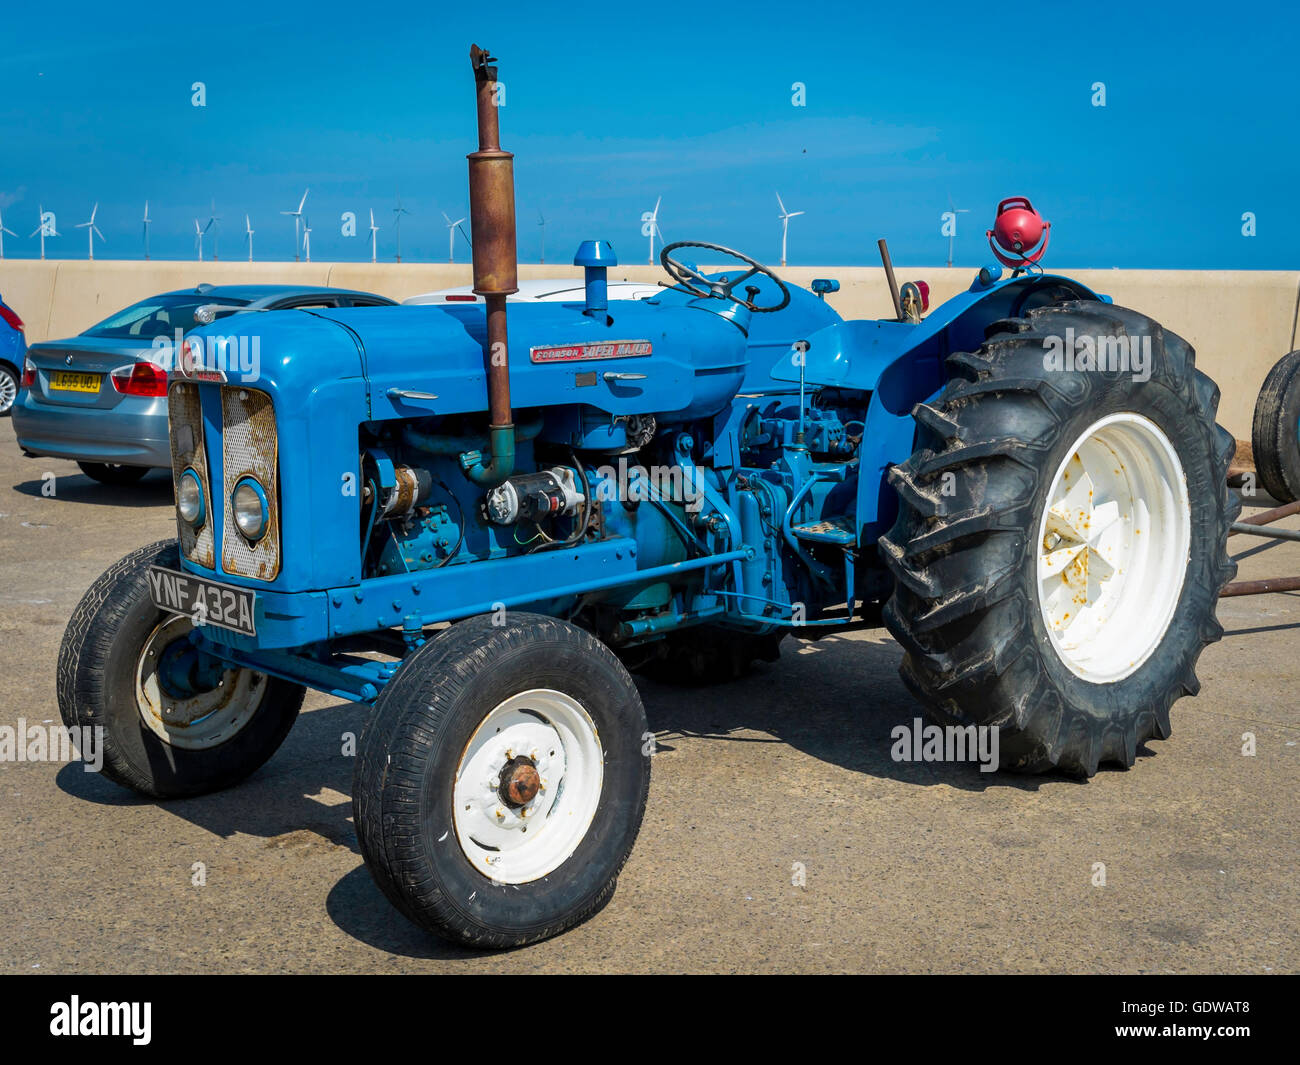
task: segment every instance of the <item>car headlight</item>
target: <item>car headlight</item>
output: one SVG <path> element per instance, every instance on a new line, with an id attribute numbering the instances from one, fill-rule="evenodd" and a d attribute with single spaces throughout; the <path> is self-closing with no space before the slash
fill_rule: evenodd
<path id="1" fill-rule="evenodd" d="M 192 468 L 187 468 L 182 474 L 178 484 L 176 495 L 177 509 L 182 519 L 195 528 L 202 527 L 204 520 L 204 497 L 202 487 L 197 474 Z"/>
<path id="2" fill-rule="evenodd" d="M 250 541 L 257 541 L 266 533 L 269 520 L 269 512 L 265 490 L 255 478 L 245 477 L 237 483 L 232 493 L 231 500 L 235 523 L 241 533 Z"/>

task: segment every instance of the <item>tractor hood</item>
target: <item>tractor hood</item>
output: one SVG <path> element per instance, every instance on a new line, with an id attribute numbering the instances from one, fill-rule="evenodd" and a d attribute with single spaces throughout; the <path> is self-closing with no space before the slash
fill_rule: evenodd
<path id="1" fill-rule="evenodd" d="M 737 392 L 748 364 L 744 334 L 735 325 L 704 308 L 618 300 L 599 316 L 583 314 L 584 304 L 516 304 L 511 307 L 508 353 L 513 406 L 526 409 L 584 403 L 615 415 L 654 413 L 680 421 L 713 415 Z M 343 368 L 345 339 L 366 381 L 367 418 L 374 420 L 487 411 L 487 382 L 484 354 L 486 319 L 482 305 L 434 306 L 339 309 L 312 313 L 315 320 L 334 329 L 329 366 Z M 264 336 L 263 349 L 289 352 L 285 360 L 276 355 L 271 362 L 283 388 L 308 388 L 320 377 L 319 347 L 305 345 L 294 331 L 285 333 L 282 344 Z"/>

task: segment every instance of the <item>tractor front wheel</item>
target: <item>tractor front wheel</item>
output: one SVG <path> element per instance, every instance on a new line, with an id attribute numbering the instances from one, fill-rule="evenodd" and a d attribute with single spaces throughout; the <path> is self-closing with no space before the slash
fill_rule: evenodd
<path id="1" fill-rule="evenodd" d="M 65 632 L 59 654 L 57 694 L 61 716 L 67 727 L 96 729 L 103 756 L 102 774 L 118 784 L 156 798 L 192 797 L 231 786 L 255 771 L 279 748 L 295 721 L 305 693 L 304 687 L 248 669 L 234 668 L 201 653 L 191 642 L 192 620 L 152 605 L 146 577 L 150 565 L 179 568 L 178 548 L 174 539 L 143 547 L 117 562 L 96 580 L 75 609 Z"/>
<path id="2" fill-rule="evenodd" d="M 1193 667 L 1205 645 L 1222 635 L 1214 614 L 1218 591 L 1236 572 L 1224 544 L 1240 504 L 1225 483 L 1235 441 L 1215 423 L 1219 389 L 1195 367 L 1191 346 L 1142 314 L 1098 303 L 1072 302 L 992 325 L 980 350 L 948 358 L 951 379 L 934 405 L 915 409 L 921 431 L 919 449 L 890 475 L 901 501 L 898 520 L 879 548 L 897 583 L 885 613 L 886 624 L 905 649 L 902 678 L 941 724 L 998 728 L 1001 766 L 1033 773 L 1051 769 L 1091 777 L 1102 761 L 1131 766 L 1144 740 L 1169 737 L 1171 703 L 1199 690 Z"/>
<path id="3" fill-rule="evenodd" d="M 363 856 L 381 891 L 411 921 L 452 941 L 479 948 L 517 947 L 556 935 L 593 915 L 608 901 L 638 833 L 648 795 L 650 746 L 643 705 L 633 681 L 615 655 L 589 634 L 563 621 L 521 612 L 499 625 L 486 615 L 459 622 L 408 659 L 380 695 L 359 746 L 353 793 L 354 820 Z"/>

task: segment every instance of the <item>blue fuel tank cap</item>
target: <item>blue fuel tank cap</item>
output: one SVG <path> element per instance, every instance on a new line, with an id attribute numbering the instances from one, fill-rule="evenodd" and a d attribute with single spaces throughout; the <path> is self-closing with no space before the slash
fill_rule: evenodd
<path id="1" fill-rule="evenodd" d="M 603 240 L 586 240 L 580 244 L 573 260 L 573 265 L 588 268 L 617 266 L 618 261 L 611 243 Z"/>
<path id="2" fill-rule="evenodd" d="M 585 274 L 585 313 L 594 316 L 605 315 L 608 306 L 607 287 L 607 267 L 617 265 L 617 259 L 612 246 L 608 241 L 587 240 L 581 243 L 573 260 L 575 266 L 583 266 Z"/>

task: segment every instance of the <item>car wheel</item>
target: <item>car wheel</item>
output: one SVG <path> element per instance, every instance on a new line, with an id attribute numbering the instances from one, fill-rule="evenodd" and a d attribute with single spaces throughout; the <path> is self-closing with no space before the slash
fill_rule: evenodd
<path id="1" fill-rule="evenodd" d="M 6 364 L 0 363 L 0 418 L 11 414 L 17 396 L 19 385 L 19 378 L 15 369 Z"/>
<path id="2" fill-rule="evenodd" d="M 144 477 L 149 471 L 149 467 L 141 467 L 113 464 L 86 462 L 78 462 L 79 467 L 85 475 L 98 482 L 113 485 L 124 485 L 136 483 Z"/>

